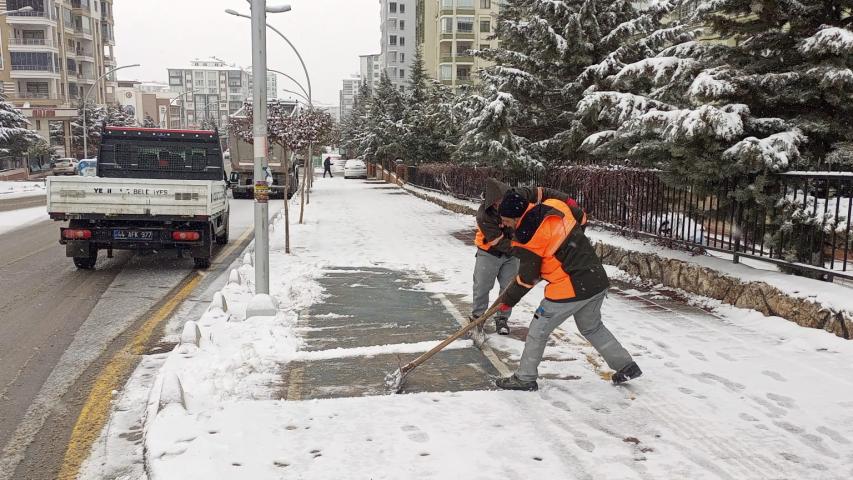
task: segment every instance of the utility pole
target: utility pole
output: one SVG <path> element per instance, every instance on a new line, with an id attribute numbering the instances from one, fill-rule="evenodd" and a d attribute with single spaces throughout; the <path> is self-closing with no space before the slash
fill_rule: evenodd
<path id="1" fill-rule="evenodd" d="M 269 261 L 269 186 L 266 179 L 267 157 L 267 86 L 266 75 L 267 69 L 266 36 L 266 0 L 251 0 L 252 60 L 252 68 L 254 79 L 253 90 L 254 184 L 255 244 L 255 286 L 256 294 L 270 294 Z"/>

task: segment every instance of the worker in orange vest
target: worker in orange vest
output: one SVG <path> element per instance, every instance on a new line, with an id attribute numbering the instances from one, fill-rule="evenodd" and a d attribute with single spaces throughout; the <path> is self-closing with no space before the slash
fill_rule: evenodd
<path id="1" fill-rule="evenodd" d="M 476 216 L 477 230 L 474 242 L 477 249 L 473 280 L 473 298 L 471 320 L 479 318 L 489 307 L 489 295 L 497 280 L 502 291 L 506 289 L 516 277 L 518 269 L 518 259 L 511 255 L 511 244 L 512 230 L 502 226 L 498 207 L 505 194 L 510 191 L 517 193 L 532 203 L 538 203 L 550 199 L 558 199 L 576 206 L 575 201 L 559 191 L 547 188 L 518 187 L 514 188 L 493 178 L 489 178 L 486 182 L 483 201 Z M 510 332 L 508 322 L 512 310 L 497 313 L 495 317 L 496 333 L 507 336 Z"/>
<path id="2" fill-rule="evenodd" d="M 537 390 L 538 366 L 551 333 L 570 317 L 574 317 L 578 330 L 602 356 L 609 367 L 617 372 L 611 377 L 614 384 L 620 384 L 639 376 L 643 373 L 626 350 L 601 322 L 601 308 L 609 286 L 607 274 L 589 239 L 585 235 L 586 213 L 559 200 L 546 200 L 541 203 L 532 203 L 521 195 L 511 191 L 504 196 L 499 208 L 502 224 L 513 229 L 513 254 L 520 259 L 519 274 L 502 299 L 501 311 L 509 311 L 541 279 L 546 281 L 545 295 L 531 322 L 518 369 L 512 376 L 499 379 L 496 383 L 499 388 L 517 390 Z"/>

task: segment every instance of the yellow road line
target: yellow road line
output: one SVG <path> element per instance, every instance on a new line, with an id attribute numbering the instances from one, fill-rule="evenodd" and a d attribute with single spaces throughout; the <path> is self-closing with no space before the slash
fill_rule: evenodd
<path id="1" fill-rule="evenodd" d="M 120 389 L 126 377 L 136 363 L 137 356 L 144 353 L 143 349 L 149 342 L 157 329 L 192 292 L 203 277 L 196 273 L 191 276 L 178 291 L 146 321 L 133 337 L 131 342 L 114 355 L 98 376 L 94 383 L 72 431 L 60 471 L 57 478 L 61 480 L 75 480 L 83 463 L 88 456 L 92 446 L 99 436 L 111 413 L 112 391 Z"/>
<path id="2" fill-rule="evenodd" d="M 134 335 L 130 342 L 114 355 L 96 378 L 73 428 L 57 479 L 62 480 L 76 480 L 83 463 L 89 455 L 91 449 L 107 422 L 112 411 L 113 391 L 120 389 L 137 362 L 137 357 L 145 353 L 144 348 L 148 345 L 157 329 L 189 296 L 203 279 L 205 273 L 195 272 L 185 279 L 175 294 L 152 315 L 145 322 Z M 226 258 L 247 239 L 254 229 L 248 228 L 240 238 L 216 257 Z"/>

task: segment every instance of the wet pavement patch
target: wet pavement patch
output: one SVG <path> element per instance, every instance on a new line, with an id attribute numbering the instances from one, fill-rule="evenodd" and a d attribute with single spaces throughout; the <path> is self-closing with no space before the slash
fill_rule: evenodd
<path id="1" fill-rule="evenodd" d="M 439 300 L 420 288 L 420 276 L 377 268 L 330 268 L 319 281 L 325 290 L 326 298 L 300 315 L 297 331 L 304 341 L 303 351 L 320 351 L 341 348 L 352 348 L 424 342 L 439 342 L 457 330 L 459 325 Z M 293 362 L 287 364 L 282 375 L 282 397 L 289 399 L 332 398 L 388 394 L 384 376 L 420 354 L 390 354 L 377 351 L 375 355 L 367 356 Z M 474 347 L 442 351 L 413 372 L 407 379 L 405 392 L 482 390 L 492 388 L 491 377 L 498 374 L 480 351 Z"/>

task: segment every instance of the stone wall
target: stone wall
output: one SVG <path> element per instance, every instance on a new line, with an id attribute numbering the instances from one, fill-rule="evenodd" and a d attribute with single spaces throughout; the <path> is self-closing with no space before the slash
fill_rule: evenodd
<path id="1" fill-rule="evenodd" d="M 654 254 L 637 252 L 599 242 L 595 246 L 597 252 L 604 263 L 615 266 L 628 273 L 649 281 L 680 289 L 690 293 L 716 299 L 737 307 L 756 310 L 768 316 L 776 316 L 784 318 L 805 327 L 823 329 L 843 338 L 850 339 L 853 331 L 853 310 L 834 310 L 808 299 L 791 296 L 766 283 L 760 282 L 745 282 L 715 270 L 695 264 L 679 260 L 664 258 Z"/>
<path id="2" fill-rule="evenodd" d="M 680 260 L 664 258 L 654 254 L 632 251 L 598 241 L 595 245 L 597 253 L 605 264 L 615 266 L 628 273 L 654 283 L 680 289 L 689 293 L 709 297 L 740 308 L 756 310 L 767 316 L 779 316 L 804 327 L 822 329 L 849 340 L 853 331 L 853 309 L 837 310 L 826 307 L 809 299 L 791 296 L 764 282 L 745 282 L 716 270 Z M 456 213 L 476 215 L 476 211 L 471 207 L 432 196 L 427 193 L 403 186 L 405 190 L 416 197 L 429 201 Z"/>

